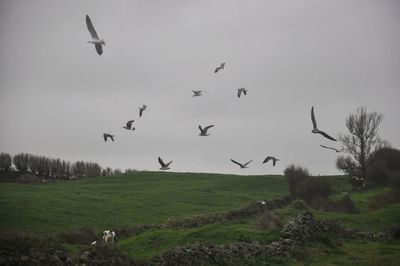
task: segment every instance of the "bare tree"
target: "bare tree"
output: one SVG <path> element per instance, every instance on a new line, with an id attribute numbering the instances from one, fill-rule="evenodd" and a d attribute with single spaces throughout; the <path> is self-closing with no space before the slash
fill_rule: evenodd
<path id="1" fill-rule="evenodd" d="M 346 120 L 346 126 L 350 134 L 340 136 L 339 138 L 342 143 L 344 152 L 348 154 L 347 156 L 341 156 L 337 158 L 336 165 L 338 169 L 352 176 L 357 176 L 361 178 L 365 178 L 367 169 L 371 161 L 369 157 L 378 149 L 385 146 L 390 146 L 387 142 L 380 139 L 378 135 L 378 128 L 383 120 L 383 115 L 376 112 L 367 112 L 367 107 L 358 107 L 356 112 L 349 115 Z"/>

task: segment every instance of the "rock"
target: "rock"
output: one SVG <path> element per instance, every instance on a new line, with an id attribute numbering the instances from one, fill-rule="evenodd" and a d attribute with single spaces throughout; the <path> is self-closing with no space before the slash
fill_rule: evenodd
<path id="1" fill-rule="evenodd" d="M 54 255 L 49 255 L 47 259 L 47 260 L 51 265 L 58 266 L 63 266 L 63 262 L 60 260 L 58 256 Z"/>
<path id="2" fill-rule="evenodd" d="M 74 265 L 72 259 L 68 257 L 67 258 L 65 264 L 66 265 Z"/>
<path id="3" fill-rule="evenodd" d="M 86 262 L 90 259 L 89 258 L 90 252 L 88 251 L 84 251 L 80 256 L 79 258 L 81 260 L 79 261 Z"/>
<path id="4" fill-rule="evenodd" d="M 55 254 L 61 261 L 66 262 L 68 257 L 67 258 L 67 254 L 64 252 L 60 250 L 57 250 L 55 253 Z"/>
<path id="5" fill-rule="evenodd" d="M 22 262 L 26 262 L 30 260 L 30 257 L 28 256 L 23 255 L 25 256 L 21 256 L 20 261 Z"/>

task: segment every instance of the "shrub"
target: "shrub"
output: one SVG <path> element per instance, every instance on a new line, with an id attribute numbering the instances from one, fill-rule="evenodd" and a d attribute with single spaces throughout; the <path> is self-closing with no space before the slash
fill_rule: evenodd
<path id="1" fill-rule="evenodd" d="M 69 244 L 77 244 L 88 245 L 94 241 L 99 239 L 98 235 L 97 235 L 93 229 L 87 228 L 80 228 L 80 229 L 59 233 L 59 238 L 63 240 L 65 242 Z"/>
<path id="2" fill-rule="evenodd" d="M 400 197 L 400 170 L 397 170 L 391 174 L 389 178 L 392 189 L 393 188 L 396 193 L 397 197 Z"/>
<path id="3" fill-rule="evenodd" d="M 317 198 L 327 198 L 332 194 L 333 190 L 332 185 L 326 178 L 322 177 L 308 177 L 304 179 L 304 181 L 299 184 L 298 183 L 297 191 L 296 193 L 299 198 L 309 203 L 312 199 Z"/>
<path id="4" fill-rule="evenodd" d="M 58 240 L 52 236 L 44 233 L 42 234 L 34 234 L 29 232 L 25 232 L 13 230 L 0 230 L 0 245 L 1 249 L 0 258 L 0 265 L 55 265 L 45 260 L 49 258 L 45 254 L 52 254 L 56 250 L 61 250 L 63 249 Z M 22 256 L 30 256 L 33 260 L 41 256 L 41 262 L 29 264 L 29 262 L 19 263 L 18 260 Z M 4 261 L 3 258 L 7 258 L 8 257 L 9 261 Z"/>
<path id="5" fill-rule="evenodd" d="M 0 171 L 7 172 L 8 172 L 12 165 L 12 158 L 9 154 L 5 153 L 0 153 Z"/>
<path id="6" fill-rule="evenodd" d="M 293 208 L 300 210 L 308 210 L 309 208 L 309 206 L 302 200 L 298 200 L 294 201 L 292 205 L 293 205 Z"/>
<path id="7" fill-rule="evenodd" d="M 369 166 L 367 169 L 366 176 L 367 180 L 370 184 L 377 185 L 392 185 L 391 178 L 393 173 L 400 170 L 400 150 L 392 148 L 385 147 L 377 150 L 369 157 Z"/>
<path id="8" fill-rule="evenodd" d="M 389 170 L 386 161 L 380 160 L 376 161 L 369 166 L 366 175 L 366 179 L 369 184 L 376 185 L 386 185 L 388 184 L 389 176 Z"/>
<path id="9" fill-rule="evenodd" d="M 286 167 L 284 171 L 284 175 L 287 177 L 289 185 L 289 192 L 291 196 L 296 197 L 298 196 L 298 188 L 299 184 L 303 182 L 309 175 L 310 177 L 309 171 L 305 168 L 292 164 L 287 167 Z"/>
<path id="10" fill-rule="evenodd" d="M 300 166 L 296 166 L 291 163 L 284 171 L 284 175 L 287 177 L 289 186 L 289 192 L 291 196 L 295 198 L 299 198 L 309 203 L 312 199 L 319 198 L 326 198 L 332 194 L 333 190 L 332 185 L 326 178 L 320 177 L 316 177 L 310 176 L 309 171 L 305 168 Z"/>
<path id="11" fill-rule="evenodd" d="M 343 197 L 338 200 L 339 201 L 334 202 L 333 206 L 335 206 L 335 211 L 353 214 L 357 213 L 361 212 L 360 211 L 356 206 L 354 202 L 350 196 L 348 195 L 344 195 Z"/>
<path id="12" fill-rule="evenodd" d="M 381 148 L 376 151 L 371 155 L 370 160 L 375 161 L 373 162 L 380 161 L 385 161 L 390 172 L 397 171 L 395 170 L 400 170 L 400 150 L 393 148 L 383 147 L 385 148 Z"/>
<path id="13" fill-rule="evenodd" d="M 317 198 L 313 198 L 310 203 L 311 204 L 313 208 L 326 211 L 338 212 L 342 212 L 352 214 L 359 213 L 360 211 L 357 207 L 354 202 L 349 195 L 344 195 L 344 196 L 338 199 L 339 200 L 334 200 L 327 198 L 323 198 L 319 197 Z"/>

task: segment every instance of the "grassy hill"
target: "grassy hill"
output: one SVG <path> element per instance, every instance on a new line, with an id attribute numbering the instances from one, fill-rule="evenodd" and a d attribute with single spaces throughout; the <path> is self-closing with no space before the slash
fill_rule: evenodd
<path id="1" fill-rule="evenodd" d="M 212 174 L 193 174 L 166 172 L 139 172 L 130 174 L 108 177 L 100 177 L 67 182 L 63 181 L 50 182 L 46 184 L 30 184 L 0 183 L 0 215 L 1 219 L 0 228 L 22 229 L 36 232 L 43 231 L 55 231 L 86 227 L 102 230 L 113 228 L 123 225 L 161 223 L 174 216 L 180 216 L 225 211 L 256 200 L 273 198 L 287 193 L 287 186 L 286 179 L 281 176 L 247 176 Z"/>
<path id="2" fill-rule="evenodd" d="M 255 217 L 249 217 L 233 221 L 206 225 L 194 228 L 182 229 L 177 230 L 173 229 L 153 229 L 125 239 L 120 242 L 120 248 L 129 255 L 142 259 L 149 259 L 156 255 L 177 245 L 181 245 L 198 242 L 211 243 L 218 245 L 246 241 L 257 241 L 261 243 L 269 243 L 276 240 L 279 229 L 267 230 L 257 225 L 263 221 L 263 216 L 257 216 Z M 355 229 L 361 231 L 380 232 L 392 227 L 398 227 L 400 223 L 400 203 L 391 204 L 381 208 L 371 210 L 368 206 L 368 200 L 377 195 L 387 193 L 388 189 L 382 188 L 369 191 L 352 193 L 355 202 L 361 213 L 352 214 L 337 212 L 314 211 L 318 219 L 337 220 L 347 228 Z M 315 261 L 317 264 L 322 265 L 321 258 L 316 258 L 309 252 L 325 253 L 325 260 L 331 263 L 337 259 L 335 255 L 346 254 L 351 257 L 366 261 L 362 255 L 371 259 L 371 256 L 379 255 L 375 248 L 381 248 L 383 257 L 389 257 L 389 261 L 395 259 L 387 254 L 394 254 L 398 253 L 395 258 L 400 258 L 400 242 L 392 243 L 379 243 L 368 241 L 350 240 L 352 241 L 341 243 L 337 246 L 329 244 L 327 245 L 316 244 L 303 250 L 310 257 L 310 262 Z M 283 224 L 304 211 L 290 205 L 284 208 L 273 210 L 272 214 Z M 364 246 L 364 251 L 360 253 L 360 247 L 353 250 L 346 249 L 347 246 L 354 247 L 356 242 L 360 246 Z M 336 261 L 343 261 L 351 262 L 351 258 L 343 258 Z M 290 264 L 297 262 L 294 259 Z M 371 248 L 371 253 L 367 252 Z M 332 250 L 332 254 L 328 253 Z"/>
<path id="3" fill-rule="evenodd" d="M 71 231 L 84 227 L 95 229 L 99 233 L 103 230 L 146 224 L 162 224 L 172 217 L 190 217 L 200 215 L 224 213 L 253 203 L 257 200 L 267 200 L 288 194 L 286 178 L 282 176 L 249 176 L 161 172 L 138 172 L 114 177 L 100 177 L 67 182 L 57 181 L 44 184 L 26 184 L 0 183 L 0 229 L 5 230 L 25 230 L 31 232 L 50 232 Z M 197 243 L 211 243 L 216 245 L 255 241 L 267 244 L 278 239 L 280 227 L 266 229 L 263 225 L 264 215 L 256 215 L 230 220 L 224 220 L 187 228 L 151 228 L 121 237 L 117 248 L 128 256 L 144 261 L 150 261 L 156 256 L 174 247 Z M 400 241 L 375 241 L 351 239 L 325 239 L 308 245 L 296 251 L 290 258 L 267 261 L 250 260 L 241 262 L 243 264 L 263 265 L 279 263 L 290 265 L 396 265 L 400 259 Z M 360 192 L 349 192 L 360 213 L 353 214 L 313 210 L 318 219 L 336 219 L 347 228 L 365 231 L 376 232 L 400 225 L 400 203 L 384 203 L 377 207 L 371 208 L 370 202 L 375 197 L 389 192 L 389 188 L 378 188 Z M 280 225 L 304 211 L 290 205 L 283 208 L 276 209 L 271 212 Z M 349 191 L 345 177 L 336 176 L 331 178 L 337 193 L 332 198 L 340 197 L 342 191 Z M 82 249 L 88 248 L 89 244 L 66 244 L 62 246 L 72 254 L 77 254 Z"/>

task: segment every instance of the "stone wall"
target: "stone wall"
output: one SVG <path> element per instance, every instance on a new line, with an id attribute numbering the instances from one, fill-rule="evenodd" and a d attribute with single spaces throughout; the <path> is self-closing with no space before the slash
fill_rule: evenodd
<path id="1" fill-rule="evenodd" d="M 227 260 L 233 261 L 252 257 L 265 258 L 269 258 L 272 256 L 277 256 L 282 257 L 289 256 L 291 251 L 296 247 L 304 245 L 323 233 L 329 233 L 339 237 L 346 237 L 373 240 L 385 239 L 391 236 L 387 233 L 379 233 L 377 234 L 346 229 L 335 221 L 320 221 L 316 219 L 312 212 L 306 212 L 292 219 L 282 228 L 280 239 L 267 245 L 256 242 L 248 243 L 239 243 L 224 245 L 218 245 L 198 243 L 188 245 L 174 248 L 156 257 L 154 261 L 155 265 L 189 265 L 208 264 L 226 264 Z"/>

